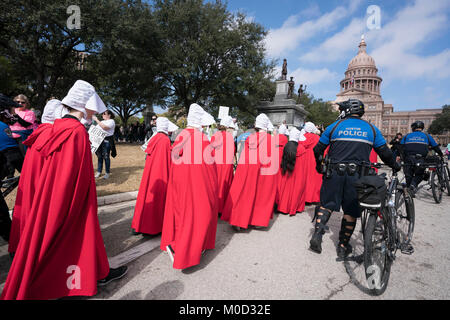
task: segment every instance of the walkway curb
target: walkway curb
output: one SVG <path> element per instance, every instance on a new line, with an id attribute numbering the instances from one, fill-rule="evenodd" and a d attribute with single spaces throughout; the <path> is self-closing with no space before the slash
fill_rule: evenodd
<path id="1" fill-rule="evenodd" d="M 137 199 L 138 191 L 132 191 L 134 192 L 129 192 L 110 195 L 99 197 L 97 198 L 98 206 L 102 206 L 119 203 L 129 201 L 135 200 Z"/>

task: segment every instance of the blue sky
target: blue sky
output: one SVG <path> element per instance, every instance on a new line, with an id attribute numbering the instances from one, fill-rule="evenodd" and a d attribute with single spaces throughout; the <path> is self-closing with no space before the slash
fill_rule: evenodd
<path id="1" fill-rule="evenodd" d="M 277 75 L 281 69 L 282 59 L 287 57 L 288 65 L 288 76 L 294 76 L 296 91 L 300 83 L 307 84 L 307 90 L 316 97 L 334 101 L 339 90 L 339 83 L 343 78 L 349 62 L 357 53 L 361 35 L 365 35 L 368 54 L 374 58 L 380 75 L 383 79 L 381 91 L 385 103 L 393 104 L 394 110 L 401 111 L 425 108 L 438 108 L 445 104 L 450 104 L 450 18 L 450 0 L 397 0 L 393 1 L 335 0 L 318 1 L 306 0 L 228 0 L 228 9 L 233 12 L 242 11 L 252 20 L 263 25 L 269 33 L 265 43 L 270 58 L 279 60 Z M 377 5 L 380 9 L 381 24 L 379 29 L 368 30 L 367 23 L 369 16 L 366 9 L 371 5 Z"/>

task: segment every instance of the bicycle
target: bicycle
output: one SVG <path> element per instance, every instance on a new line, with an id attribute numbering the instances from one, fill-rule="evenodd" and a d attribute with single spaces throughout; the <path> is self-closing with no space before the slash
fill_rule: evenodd
<path id="1" fill-rule="evenodd" d="M 436 156 L 431 156 L 425 158 L 423 162 L 419 159 L 415 166 L 425 169 L 424 176 L 428 178 L 426 178 L 427 184 L 419 186 L 416 192 L 421 189 L 428 185 L 432 192 L 433 197 L 436 203 L 438 204 L 442 202 L 442 196 L 446 189 L 449 197 L 450 195 L 450 180 L 449 182 L 450 172 L 447 161 L 446 163 L 443 158 Z"/>
<path id="2" fill-rule="evenodd" d="M 414 202 L 409 190 L 405 184 L 400 184 L 397 173 L 393 172 L 387 188 L 386 197 L 377 205 L 370 205 L 359 202 L 363 209 L 362 216 L 362 225 L 364 244 L 364 251 L 363 255 L 366 278 L 368 282 L 370 291 L 375 295 L 380 295 L 384 293 L 387 287 L 390 276 L 390 271 L 398 249 L 405 254 L 413 254 L 413 249 L 411 243 L 414 230 L 415 216 Z M 384 165 L 378 164 L 371 164 L 371 167 L 380 168 Z M 382 174 L 381 177 L 386 179 L 386 174 Z"/>

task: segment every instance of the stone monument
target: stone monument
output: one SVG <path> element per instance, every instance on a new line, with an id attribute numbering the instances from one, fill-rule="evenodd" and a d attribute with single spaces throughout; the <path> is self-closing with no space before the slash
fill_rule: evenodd
<path id="1" fill-rule="evenodd" d="M 295 84 L 292 76 L 290 81 L 287 80 L 287 63 L 285 58 L 281 78 L 276 81 L 276 93 L 273 101 L 261 101 L 257 108 L 258 113 L 265 113 L 269 118 L 274 126 L 279 126 L 286 120 L 285 124 L 290 127 L 292 126 L 299 127 L 303 126 L 305 122 L 305 119 L 308 113 L 302 104 L 298 104 L 293 98 L 292 92 Z"/>

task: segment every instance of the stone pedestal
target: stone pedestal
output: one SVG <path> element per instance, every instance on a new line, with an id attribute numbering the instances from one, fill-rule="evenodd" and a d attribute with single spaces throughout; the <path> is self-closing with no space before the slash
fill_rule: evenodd
<path id="1" fill-rule="evenodd" d="M 304 106 L 300 104 L 296 104 L 296 100 L 288 98 L 288 88 L 289 90 L 288 80 L 280 80 L 276 81 L 277 85 L 276 92 L 273 102 L 266 101 L 262 101 L 259 106 L 257 106 L 258 113 L 265 113 L 269 118 L 274 126 L 280 126 L 285 120 L 287 126 L 291 126 L 300 127 L 304 125 L 306 116 L 307 116 L 308 112 L 304 110 Z"/>

